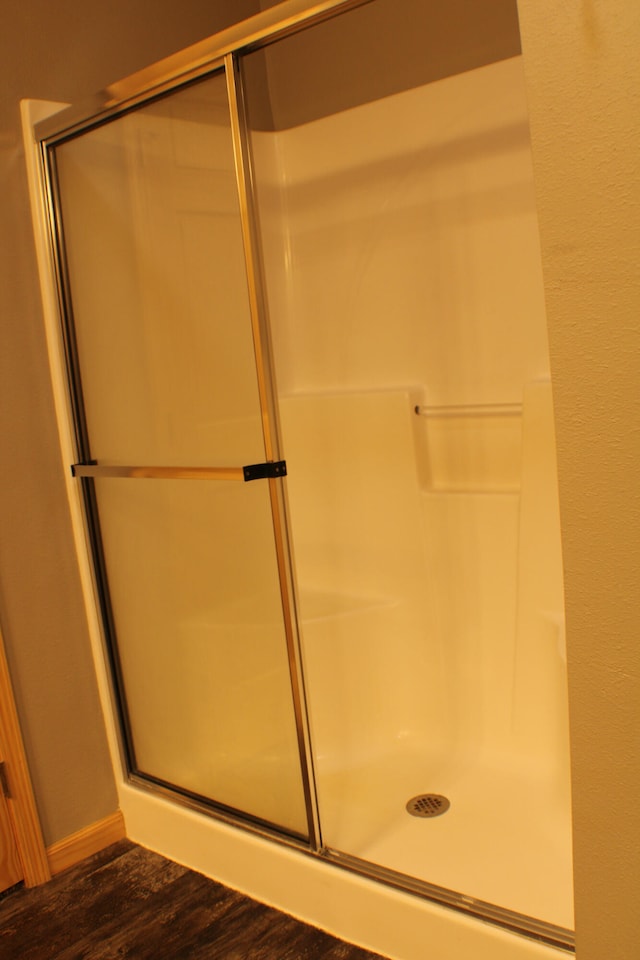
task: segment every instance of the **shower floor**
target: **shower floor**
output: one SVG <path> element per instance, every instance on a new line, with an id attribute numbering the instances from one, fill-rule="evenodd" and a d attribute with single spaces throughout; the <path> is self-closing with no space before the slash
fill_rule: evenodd
<path id="1" fill-rule="evenodd" d="M 378 757 L 350 771 L 331 770 L 328 764 L 319 763 L 319 795 L 324 842 L 327 847 L 471 897 L 572 930 L 573 916 L 569 799 L 534 767 L 515 769 L 506 757 L 443 762 L 422 752 L 398 757 Z M 405 810 L 406 801 L 420 793 L 440 793 L 449 799 L 452 807 L 442 816 L 425 819 L 413 817 Z"/>

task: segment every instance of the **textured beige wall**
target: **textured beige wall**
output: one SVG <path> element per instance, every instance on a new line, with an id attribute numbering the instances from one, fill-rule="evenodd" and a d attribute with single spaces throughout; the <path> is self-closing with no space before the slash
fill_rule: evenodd
<path id="1" fill-rule="evenodd" d="M 33 244 L 20 125 L 19 100 L 23 97 L 75 102 L 111 82 L 256 11 L 257 2 L 246 0 L 110 0 L 109 4 L 94 0 L 27 0 L 3 5 L 0 41 L 0 618 L 46 843 L 52 843 L 115 810 L 117 802 L 92 665 L 59 457 Z"/>
<path id="2" fill-rule="evenodd" d="M 640 5 L 634 0 L 519 0 L 524 59 L 527 76 L 555 394 L 565 576 L 573 770 L 577 955 L 580 960 L 630 960 L 640 954 L 640 806 L 638 802 L 640 729 L 640 562 L 640 485 L 637 478 L 640 449 L 640 279 L 637 268 L 640 261 Z"/>

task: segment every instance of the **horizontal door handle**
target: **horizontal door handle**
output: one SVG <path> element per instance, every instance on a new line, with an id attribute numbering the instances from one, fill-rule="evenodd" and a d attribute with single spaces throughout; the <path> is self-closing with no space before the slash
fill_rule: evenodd
<path id="1" fill-rule="evenodd" d="M 72 477 L 104 478 L 175 479 L 213 480 L 224 481 L 242 481 L 246 482 L 257 479 L 274 478 L 285 476 L 287 472 L 285 461 L 272 461 L 240 467 L 170 466 L 128 466 L 100 465 L 96 463 L 76 464 L 71 466 Z"/>

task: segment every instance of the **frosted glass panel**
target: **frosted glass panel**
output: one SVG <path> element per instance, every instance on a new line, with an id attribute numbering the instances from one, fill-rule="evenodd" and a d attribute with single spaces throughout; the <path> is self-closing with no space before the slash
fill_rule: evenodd
<path id="1" fill-rule="evenodd" d="M 76 392 L 86 419 L 81 456 L 102 466 L 237 467 L 265 460 L 265 453 L 225 77 L 220 73 L 56 147 L 56 163 L 73 319 L 71 342 L 77 352 Z M 308 830 L 268 482 L 115 479 L 92 480 L 104 562 L 103 590 L 111 605 L 110 641 L 115 659 L 131 771 L 299 836 L 308 837 Z"/>
<path id="2" fill-rule="evenodd" d="M 96 485 L 108 577 L 137 770 L 306 836 L 306 820 L 281 608 L 267 483 L 242 484 L 193 481 L 97 480 Z"/>
<path id="3" fill-rule="evenodd" d="M 229 116 L 224 76 L 218 75 L 96 129 L 55 149 L 75 326 L 91 455 L 103 464 L 139 462 L 157 464 L 227 465 L 264 459 Z"/>

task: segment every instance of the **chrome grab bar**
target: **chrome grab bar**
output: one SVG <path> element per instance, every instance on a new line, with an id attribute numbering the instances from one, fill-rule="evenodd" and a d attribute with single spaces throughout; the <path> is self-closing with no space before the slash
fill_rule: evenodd
<path id="1" fill-rule="evenodd" d="M 486 417 L 509 417 L 522 415 L 523 408 L 522 404 L 514 403 L 491 403 L 487 404 L 450 405 L 436 406 L 415 405 L 414 409 L 415 415 L 437 418 L 463 418 Z"/>

